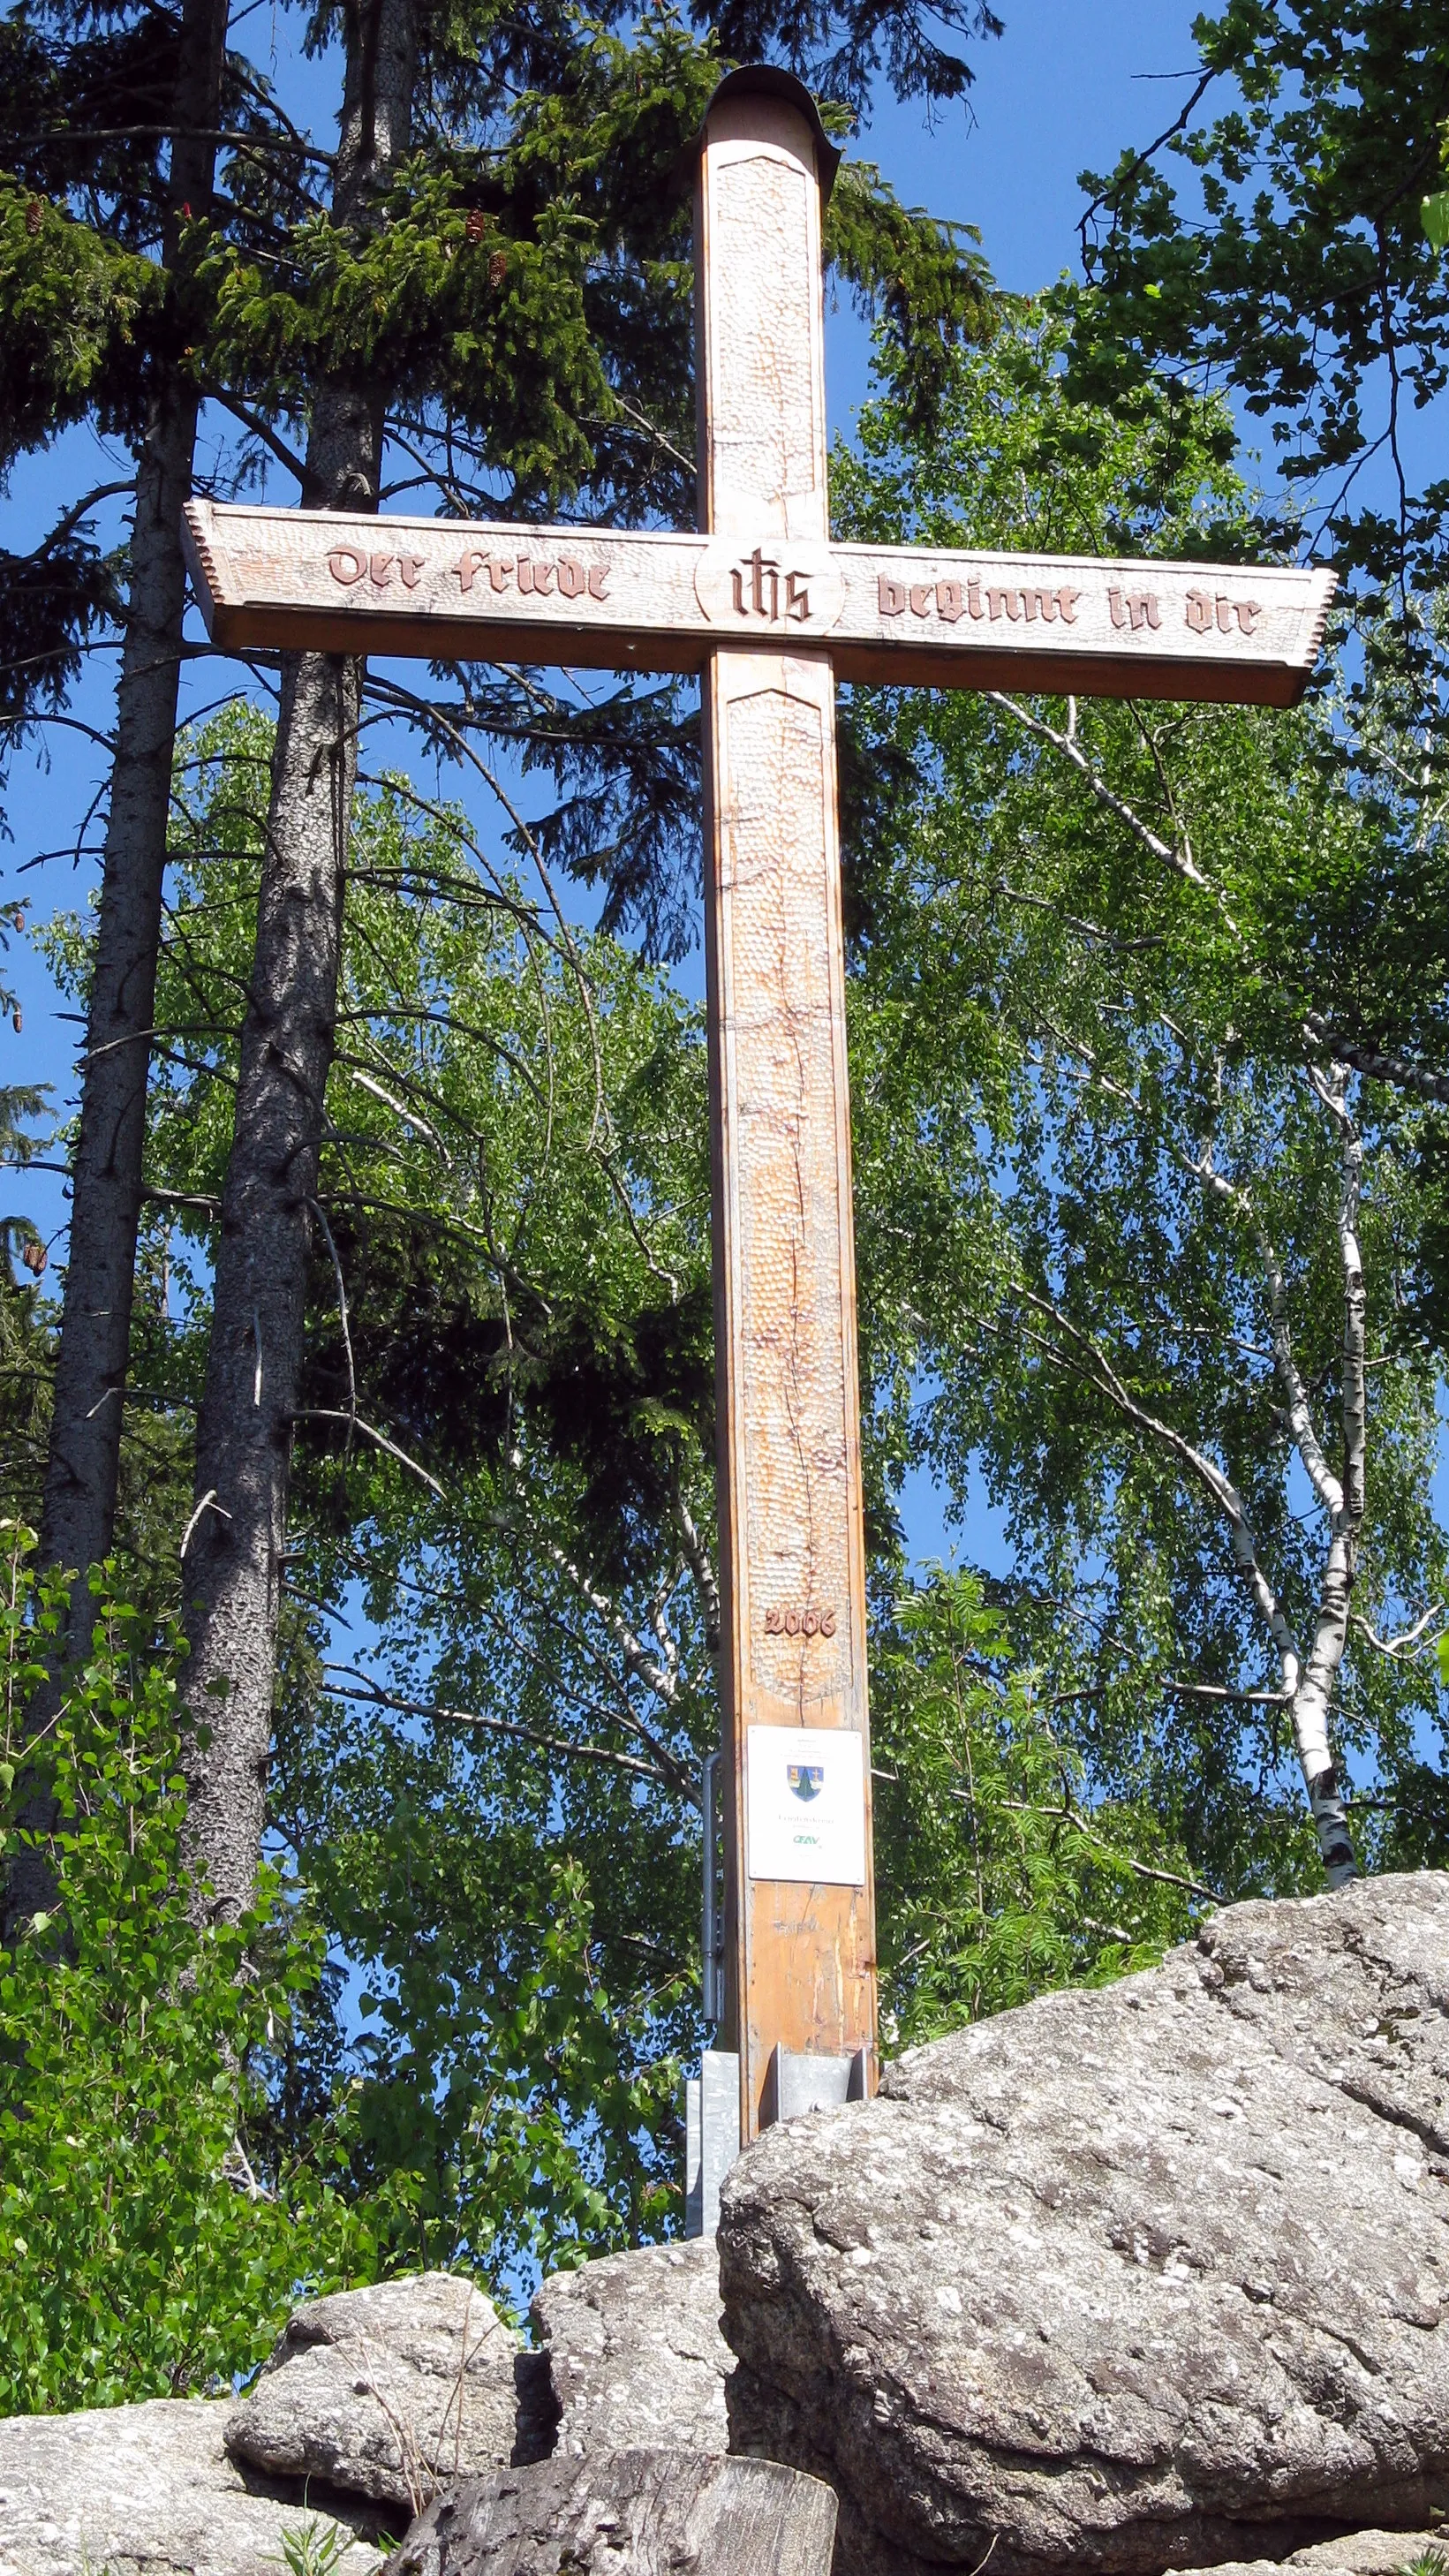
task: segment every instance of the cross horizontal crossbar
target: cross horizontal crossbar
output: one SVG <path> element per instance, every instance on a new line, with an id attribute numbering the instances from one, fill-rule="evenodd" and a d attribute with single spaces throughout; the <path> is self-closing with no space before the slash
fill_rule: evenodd
<path id="1" fill-rule="evenodd" d="M 188 560 L 209 633 L 218 645 L 682 672 L 697 672 L 722 644 L 828 652 L 839 680 L 966 689 L 1006 686 L 1075 694 L 1291 705 L 1301 697 L 1319 649 L 1336 577 L 1327 571 L 815 543 L 365 516 L 192 502 L 187 509 Z"/>

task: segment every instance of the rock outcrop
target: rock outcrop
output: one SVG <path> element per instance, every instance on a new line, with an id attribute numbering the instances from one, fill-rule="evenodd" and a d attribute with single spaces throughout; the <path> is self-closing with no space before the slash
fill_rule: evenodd
<path id="1" fill-rule="evenodd" d="M 559 2419 L 556 2447 L 565 2455 L 672 2444 L 697 2453 L 722 2453 L 728 2448 L 724 2388 L 734 2360 L 721 2332 L 718 2253 L 714 2239 L 705 2238 L 603 2258 L 548 2278 L 534 2299 L 531 2317 L 542 2339 Z"/>
<path id="2" fill-rule="evenodd" d="M 447 2273 L 428 2272 L 299 2305 L 245 2400 L 232 2414 L 225 2437 L 232 2456 L 274 2476 L 320 2479 L 352 2493 L 417 2513 L 444 2483 L 505 2466 L 515 2457 L 520 2378 L 518 2341 L 476 2284 Z"/>
<path id="3" fill-rule="evenodd" d="M 1231 2562 L 1211 2570 L 1188 2571 L 1188 2576 L 1397 2576 L 1426 2552 L 1444 2560 L 1445 2542 L 1439 2530 L 1416 2534 L 1367 2529 L 1297 2551 L 1285 2561 Z"/>
<path id="4" fill-rule="evenodd" d="M 0 2576 L 279 2576 L 288 2535 L 300 2545 L 309 2528 L 319 2540 L 336 2524 L 347 2547 L 345 2576 L 373 2576 L 385 2553 L 362 2537 L 378 2528 L 378 2516 L 354 2501 L 326 2491 L 283 2499 L 274 2483 L 242 2468 L 227 2454 L 222 2437 L 232 2402 L 159 2400 L 85 2413 L 0 2419 Z"/>
<path id="5" fill-rule="evenodd" d="M 620 2453 L 564 2458 L 456 2488 L 421 2516 L 388 2566 L 387 2576 L 690 2576 L 829 2576 L 836 2517 L 836 2500 L 827 2486 L 772 2463 L 676 2450 L 637 2448 Z"/>
<path id="6" fill-rule="evenodd" d="M 1449 1876 L 1426 1874 L 1361 1882 L 1327 1898 L 1228 1908 L 1159 1968 L 1100 1991 L 1057 1994 L 904 2056 L 887 2074 L 880 2099 L 768 2131 L 726 2181 L 720 2241 L 726 2333 L 740 2360 L 728 2387 L 733 2446 L 827 2476 L 841 2497 L 840 2566 L 861 2576 L 934 2576 L 990 2558 L 992 2576 L 1113 2575 L 1271 2558 L 1367 2525 L 1423 2532 L 1449 2496 Z"/>

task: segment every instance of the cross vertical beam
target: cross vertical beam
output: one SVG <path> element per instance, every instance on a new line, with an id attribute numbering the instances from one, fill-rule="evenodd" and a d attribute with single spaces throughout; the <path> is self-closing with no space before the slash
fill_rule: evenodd
<path id="1" fill-rule="evenodd" d="M 818 562 L 828 542 L 821 221 L 830 147 L 800 107 L 744 74 L 716 93 L 703 136 L 696 197 L 702 529 L 736 556 L 739 606 L 759 623 L 760 643 L 723 645 L 705 663 L 707 928 L 722 1575 L 727 1997 L 723 2045 L 739 2051 L 742 2139 L 768 2120 L 772 2051 L 865 2052 L 871 2090 L 876 2056 L 874 1912 L 870 1838 L 864 1550 L 833 678 L 828 647 L 790 646 L 796 565 Z M 850 1731 L 859 1739 L 858 1788 L 858 1882 L 835 1883 L 752 1875 L 751 1778 L 765 1791 L 762 1730 Z M 768 1761 L 783 1780 L 781 1735 L 771 1734 Z"/>

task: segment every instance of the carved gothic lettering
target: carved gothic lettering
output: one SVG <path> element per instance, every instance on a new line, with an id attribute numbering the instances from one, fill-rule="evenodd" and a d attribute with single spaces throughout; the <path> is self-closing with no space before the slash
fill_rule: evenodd
<path id="1" fill-rule="evenodd" d="M 350 547 L 340 546 L 330 550 L 327 558 L 334 580 L 345 586 L 352 586 L 363 578 L 367 569 L 367 558 Z"/>
<path id="2" fill-rule="evenodd" d="M 516 562 L 518 589 L 525 594 L 548 595 L 552 588 L 554 569 L 551 564 L 519 556 Z"/>
<path id="3" fill-rule="evenodd" d="M 931 591 L 929 584 L 911 586 L 909 592 L 910 607 L 913 615 L 923 618 L 928 614 Z"/>
<path id="4" fill-rule="evenodd" d="M 491 585 L 495 593 L 502 593 L 512 575 L 512 565 L 504 559 L 488 558 L 487 565 Z"/>
<path id="5" fill-rule="evenodd" d="M 1223 634 L 1232 634 L 1235 622 L 1238 632 L 1251 636 L 1263 612 L 1261 603 L 1252 600 L 1234 601 L 1225 593 L 1210 594 L 1200 588 L 1187 592 L 1184 612 L 1188 626 L 1194 633 L 1205 634 L 1215 627 Z M 1152 616 L 1148 621 L 1156 625 L 1157 619 Z"/>
<path id="6" fill-rule="evenodd" d="M 1082 594 L 1080 590 L 1067 585 L 1059 586 L 1055 594 L 1059 614 L 1063 622 L 1076 623 L 1077 603 Z"/>
<path id="7" fill-rule="evenodd" d="M 1146 626 L 1156 630 L 1162 625 L 1157 594 L 1149 592 L 1124 593 L 1120 587 L 1112 586 L 1107 593 L 1112 623 L 1119 628 L 1129 626 L 1134 632 Z"/>
<path id="8" fill-rule="evenodd" d="M 907 601 L 907 594 L 905 586 L 881 574 L 878 578 L 878 598 L 879 612 L 884 616 L 896 616 L 904 613 Z"/>
<path id="9" fill-rule="evenodd" d="M 589 570 L 587 576 L 587 586 L 589 595 L 600 602 L 606 598 L 606 584 L 608 577 L 608 567 L 596 567 Z"/>
<path id="10" fill-rule="evenodd" d="M 754 614 L 773 622 L 778 618 L 780 568 L 775 559 L 766 557 L 759 546 L 731 576 L 736 611 L 740 614 Z"/>
<path id="11" fill-rule="evenodd" d="M 404 584 L 410 589 L 414 589 L 418 586 L 420 575 L 426 561 L 426 557 L 410 554 L 400 554 L 397 559 Z"/>
<path id="12" fill-rule="evenodd" d="M 1015 621 L 1020 620 L 1024 613 L 1024 595 L 1020 590 L 988 587 L 986 596 L 990 618 L 996 620 L 1004 614 L 1008 619 Z"/>
<path id="13" fill-rule="evenodd" d="M 980 620 L 985 614 L 982 601 L 980 581 L 975 578 L 969 578 L 967 585 L 967 612 L 973 620 Z"/>
<path id="14" fill-rule="evenodd" d="M 943 621 L 954 624 L 958 622 L 964 612 L 964 606 L 962 586 L 957 580 L 943 580 L 936 585 L 936 600 L 938 612 Z"/>
<path id="15" fill-rule="evenodd" d="M 561 557 L 556 568 L 557 585 L 560 595 L 570 599 L 578 598 L 586 589 L 586 577 L 583 566 L 573 558 Z"/>
<path id="16" fill-rule="evenodd" d="M 477 548 L 465 549 L 453 569 L 459 581 L 461 590 L 465 595 L 471 590 L 476 574 L 487 566 L 488 558 L 483 550 Z"/>
<path id="17" fill-rule="evenodd" d="M 801 622 L 808 620 L 810 613 L 808 584 L 805 577 L 795 572 L 788 572 L 786 576 L 785 611 L 787 616 Z"/>
<path id="18" fill-rule="evenodd" d="M 369 560 L 369 572 L 372 585 L 378 588 L 386 588 L 391 580 L 393 567 L 396 559 L 393 555 L 378 552 L 372 555 Z"/>

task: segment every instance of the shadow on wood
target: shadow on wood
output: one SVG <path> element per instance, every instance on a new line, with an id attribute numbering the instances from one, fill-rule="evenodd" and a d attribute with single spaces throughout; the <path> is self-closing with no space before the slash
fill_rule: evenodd
<path id="1" fill-rule="evenodd" d="M 835 2533 L 836 2497 L 827 2484 L 773 2462 L 663 2450 L 636 2449 L 577 2460 L 563 2457 L 459 2484 L 420 2515 L 383 2576 L 564 2576 L 667 2576 L 687 2568 L 692 2576 L 828 2576 Z"/>

